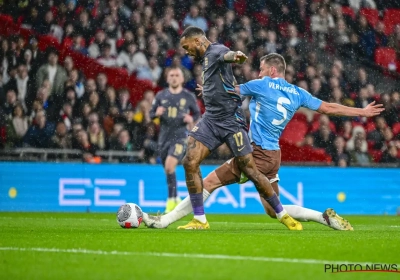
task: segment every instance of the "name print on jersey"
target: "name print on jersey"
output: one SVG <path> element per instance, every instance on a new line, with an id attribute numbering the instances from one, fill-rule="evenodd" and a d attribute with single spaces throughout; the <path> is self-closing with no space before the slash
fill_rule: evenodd
<path id="1" fill-rule="evenodd" d="M 299 94 L 294 87 L 288 87 L 286 86 L 282 87 L 281 85 L 271 82 L 268 83 L 268 84 L 270 88 L 279 90 L 289 93 L 297 95 L 299 95 Z"/>

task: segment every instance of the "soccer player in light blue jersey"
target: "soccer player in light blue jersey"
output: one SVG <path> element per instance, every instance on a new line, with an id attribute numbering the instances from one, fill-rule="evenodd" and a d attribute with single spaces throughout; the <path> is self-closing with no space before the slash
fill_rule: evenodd
<path id="1" fill-rule="evenodd" d="M 362 109 L 349 107 L 334 103 L 327 103 L 313 96 L 305 90 L 289 83 L 284 79 L 286 64 L 284 59 L 281 55 L 273 53 L 261 58 L 259 79 L 251 81 L 236 87 L 236 92 L 244 96 L 252 97 L 249 108 L 251 117 L 250 132 L 250 137 L 253 147 L 253 156 L 258 170 L 269 179 L 276 193 L 279 194 L 278 180 L 279 182 L 278 172 L 280 165 L 281 156 L 279 144 L 279 137 L 287 124 L 300 107 L 305 107 L 320 113 L 347 116 L 353 116 L 372 117 L 378 115 L 384 110 L 381 104 L 375 105 L 374 102 Z M 301 221 L 314 221 L 325 225 L 337 230 L 354 230 L 349 222 L 336 214 L 335 210 L 328 208 L 324 213 L 294 205 L 284 205 L 285 210 L 295 219 Z M 238 169 L 236 159 L 232 158 L 208 175 L 203 182 L 204 186 L 203 199 L 207 199 L 212 191 L 222 186 L 237 182 L 242 183 L 248 180 Z M 166 215 L 155 217 L 144 213 L 144 222 L 148 227 L 163 228 L 192 212 L 190 200 L 186 197 L 174 210 Z M 264 199 L 259 197 L 269 217 L 276 218 L 274 211 Z"/>

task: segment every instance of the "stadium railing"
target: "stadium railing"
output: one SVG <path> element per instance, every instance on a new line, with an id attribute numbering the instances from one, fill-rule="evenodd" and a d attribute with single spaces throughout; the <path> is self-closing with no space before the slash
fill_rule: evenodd
<path id="1" fill-rule="evenodd" d="M 77 149 L 51 149 L 29 148 L 18 148 L 14 149 L 8 149 L 0 150 L 0 161 L 57 161 L 64 161 L 68 162 L 75 161 L 81 161 L 82 155 L 82 151 Z M 109 150 L 105 151 L 97 151 L 95 155 L 100 157 L 107 162 L 118 162 L 122 158 L 131 157 L 137 159 L 139 158 L 139 152 L 135 151 L 124 151 Z"/>

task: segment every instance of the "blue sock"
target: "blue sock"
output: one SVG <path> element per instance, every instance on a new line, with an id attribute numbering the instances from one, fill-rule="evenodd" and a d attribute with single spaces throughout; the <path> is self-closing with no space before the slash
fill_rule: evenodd
<path id="1" fill-rule="evenodd" d="M 189 194 L 193 210 L 195 216 L 199 216 L 204 215 L 204 211 L 203 194 L 201 193 L 197 193 L 195 194 Z"/>
<path id="2" fill-rule="evenodd" d="M 175 173 L 167 174 L 168 193 L 168 198 L 173 198 L 177 197 L 177 186 L 176 177 L 176 173 L 174 172 Z"/>
<path id="3" fill-rule="evenodd" d="M 277 214 L 283 211 L 284 209 L 277 195 L 274 192 L 274 195 L 270 197 L 264 197 L 264 198 L 270 205 L 274 210 L 276 214 Z"/>

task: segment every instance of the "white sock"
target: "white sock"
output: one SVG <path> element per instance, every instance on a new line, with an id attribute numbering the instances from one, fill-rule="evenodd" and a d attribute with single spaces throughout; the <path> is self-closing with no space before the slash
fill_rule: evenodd
<path id="1" fill-rule="evenodd" d="M 188 196 L 182 200 L 176 207 L 175 209 L 167 214 L 162 216 L 161 218 L 161 222 L 165 227 L 175 222 L 191 213 L 193 211 L 190 199 L 190 197 Z M 206 201 L 210 195 L 210 194 L 207 190 L 203 189 L 203 201 Z M 205 222 L 205 220 L 206 222 L 205 215 L 204 216 Z M 197 219 L 200 221 L 202 220 Z"/>
<path id="2" fill-rule="evenodd" d="M 206 223 L 207 221 L 205 214 L 201 215 L 194 215 L 194 218 L 202 223 Z"/>
<path id="3" fill-rule="evenodd" d="M 287 214 L 287 212 L 285 208 L 283 208 L 283 210 L 281 212 L 277 213 L 276 214 L 278 220 L 282 220 L 281 219 L 285 214 Z"/>
<path id="4" fill-rule="evenodd" d="M 328 225 L 322 215 L 322 213 L 314 210 L 295 205 L 283 205 L 284 208 L 290 216 L 299 221 L 307 222 L 308 221 L 313 221 L 321 224 Z"/>

